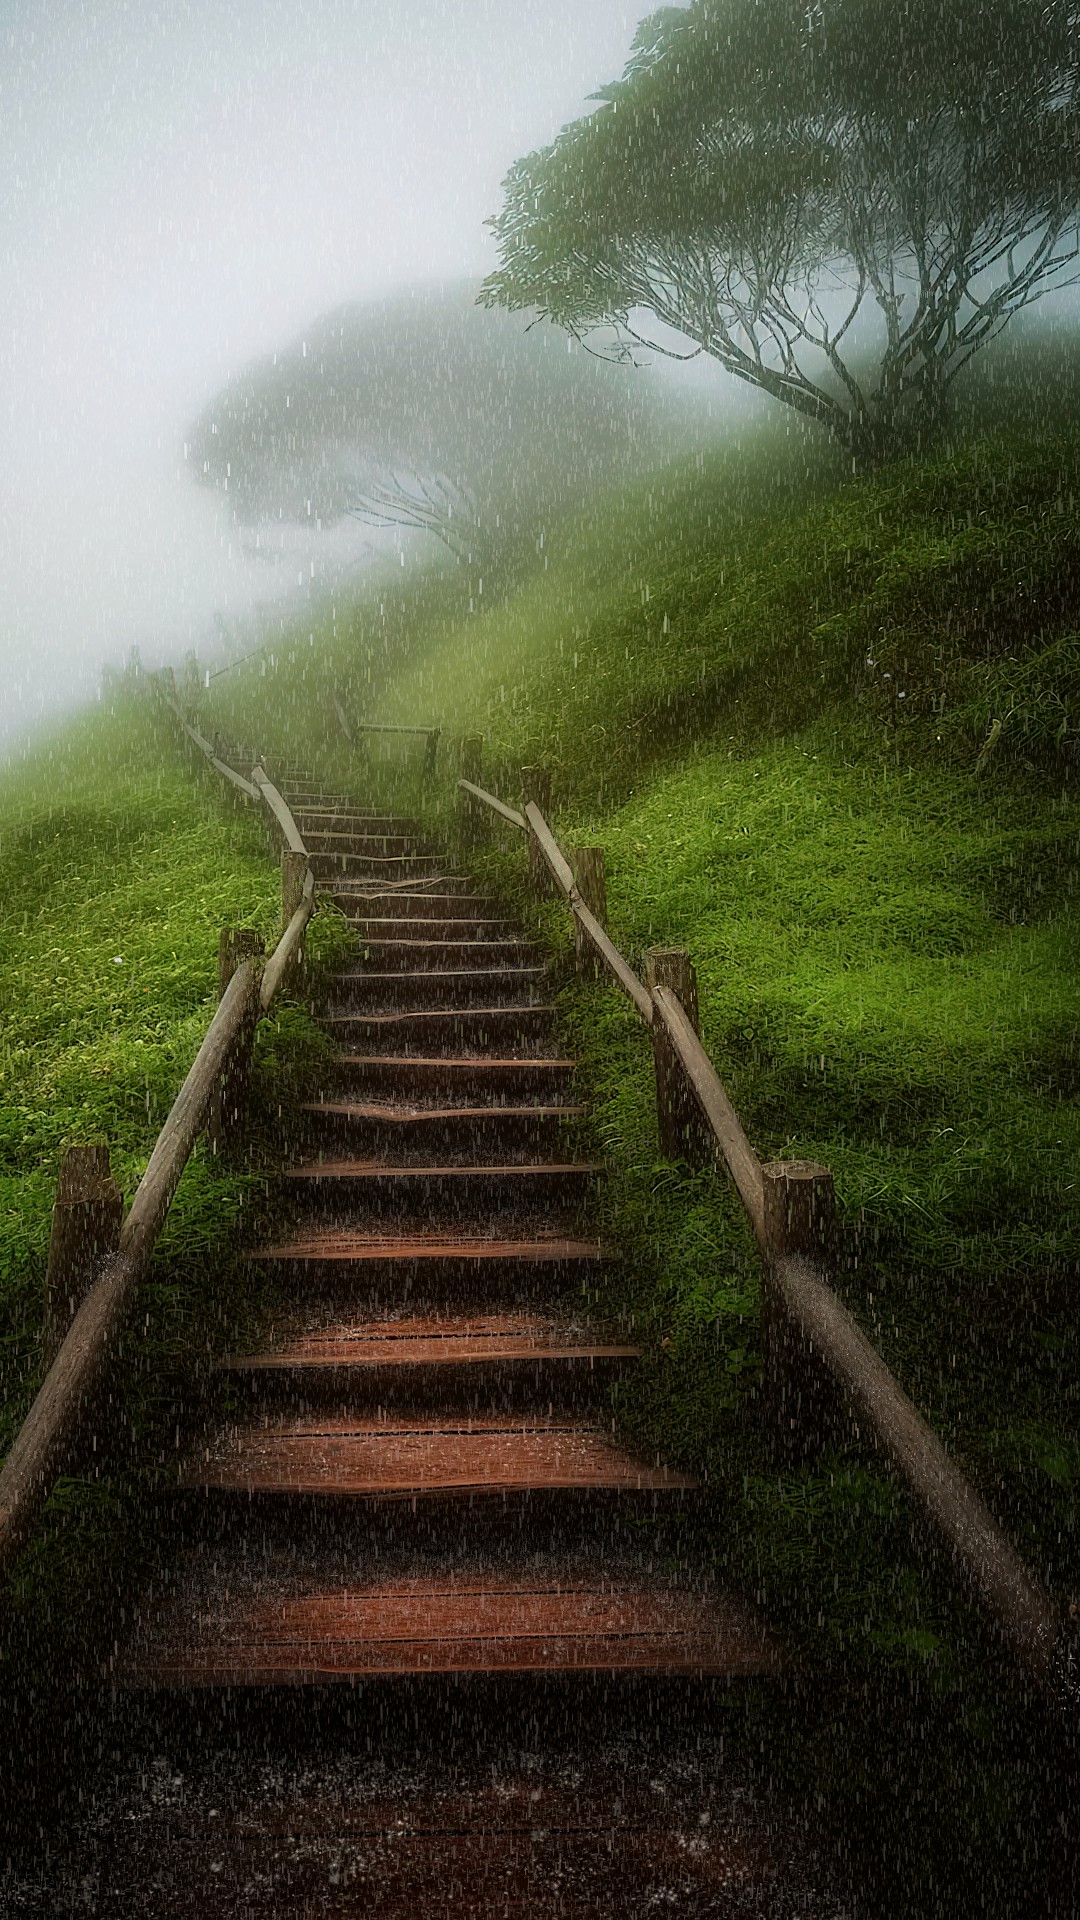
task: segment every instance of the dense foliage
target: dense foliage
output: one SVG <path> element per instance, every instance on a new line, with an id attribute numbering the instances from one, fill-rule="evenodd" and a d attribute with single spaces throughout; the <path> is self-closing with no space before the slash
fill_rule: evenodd
<path id="1" fill-rule="evenodd" d="M 958 372 L 1024 307 L 1064 277 L 1077 257 L 1080 192 L 1080 12 L 1071 0 L 820 0 L 695 0 L 687 9 L 665 8 L 642 23 L 624 77 L 600 91 L 598 109 L 512 168 L 494 227 L 503 263 L 484 288 L 488 303 L 540 311 L 576 334 L 614 323 L 625 352 L 646 339 L 647 324 L 674 329 L 736 376 L 820 422 L 851 451 L 871 455 L 939 425 Z"/>

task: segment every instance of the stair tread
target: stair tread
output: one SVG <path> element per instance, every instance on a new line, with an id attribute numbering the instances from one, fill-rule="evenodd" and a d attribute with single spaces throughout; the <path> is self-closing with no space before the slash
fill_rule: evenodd
<path id="1" fill-rule="evenodd" d="M 353 1066 L 399 1068 L 406 1065 L 410 1072 L 431 1068 L 441 1073 L 451 1070 L 470 1072 L 482 1070 L 494 1073 L 517 1073 L 527 1069 L 573 1074 L 577 1063 L 564 1058 L 546 1057 L 499 1058 L 486 1055 L 426 1056 L 369 1055 L 338 1054 L 337 1061 L 338 1066 Z"/>
<path id="2" fill-rule="evenodd" d="M 283 1326 L 268 1346 L 254 1353 L 231 1355 L 219 1364 L 224 1371 L 306 1367 L 364 1367 L 453 1365 L 499 1361 L 588 1360 L 638 1357 L 640 1348 L 604 1337 L 603 1329 L 522 1312 L 438 1316 L 432 1313 L 391 1319 L 339 1319 L 312 1326 Z"/>
<path id="3" fill-rule="evenodd" d="M 454 1493 L 486 1493 L 602 1489 L 639 1492 L 691 1490 L 699 1484 L 695 1477 L 637 1459 L 596 1423 L 574 1415 L 508 1415 L 497 1412 L 427 1415 L 291 1414 L 221 1429 L 193 1454 L 181 1469 L 181 1485 L 223 1491 L 398 1497 Z"/>
<path id="4" fill-rule="evenodd" d="M 372 1024 L 382 1026 L 400 1025 L 409 1022 L 460 1019 L 475 1021 L 484 1018 L 507 1019 L 516 1015 L 527 1014 L 532 1017 L 540 1014 L 553 1015 L 556 1010 L 549 1004 L 529 1005 L 518 1007 L 421 1009 L 379 1013 L 332 1013 L 322 1016 L 328 1021 Z"/>
<path id="5" fill-rule="evenodd" d="M 355 1119 L 405 1125 L 417 1122 L 441 1123 L 460 1121 L 548 1119 L 568 1120 L 583 1117 L 588 1109 L 579 1105 L 557 1105 L 513 1106 L 494 1104 L 475 1106 L 429 1107 L 401 1103 L 330 1101 L 314 1101 L 301 1104 L 299 1111 L 317 1114 L 323 1113 Z"/>
<path id="6" fill-rule="evenodd" d="M 501 966 L 485 968 L 422 969 L 418 970 L 400 969 L 387 973 L 358 971 L 354 973 L 330 975 L 330 985 L 365 984 L 380 982 L 406 983 L 413 981 L 431 982 L 446 979 L 458 981 L 470 979 L 487 980 L 517 978 L 532 980 L 542 977 L 547 970 L 541 965 L 533 967 L 511 967 Z"/>
<path id="7" fill-rule="evenodd" d="M 342 1159 L 309 1162 L 283 1168 L 282 1177 L 289 1179 L 412 1180 L 479 1177 L 483 1178 L 574 1177 L 596 1177 L 604 1171 L 600 1162 L 548 1163 L 544 1162 L 493 1164 L 478 1162 L 440 1164 L 418 1163 L 401 1164 L 375 1160 Z"/>
<path id="8" fill-rule="evenodd" d="M 296 1233 L 292 1238 L 250 1251 L 247 1257 L 254 1260 L 287 1259 L 331 1262 L 452 1259 L 501 1262 L 516 1261 L 604 1261 L 615 1257 L 599 1238 L 572 1236 L 553 1230 L 513 1236 L 441 1229 L 418 1234 L 414 1229 L 396 1234 L 384 1231 L 367 1233 L 348 1227 Z"/>
<path id="9" fill-rule="evenodd" d="M 534 1565 L 506 1571 L 482 1566 L 457 1573 L 344 1580 L 336 1570 L 254 1581 L 244 1565 L 204 1568 L 196 1562 L 176 1599 L 157 1610 L 116 1678 L 126 1683 L 175 1686 L 300 1683 L 359 1675 L 488 1672 L 611 1672 L 739 1676 L 774 1674 L 784 1666 L 782 1652 L 746 1601 L 720 1589 L 685 1590 L 620 1569 Z"/>

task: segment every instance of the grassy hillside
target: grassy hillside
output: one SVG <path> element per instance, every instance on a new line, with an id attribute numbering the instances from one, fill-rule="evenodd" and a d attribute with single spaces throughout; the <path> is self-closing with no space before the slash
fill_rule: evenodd
<path id="1" fill-rule="evenodd" d="M 216 1005 L 217 939 L 223 925 L 257 927 L 273 942 L 281 911 L 277 861 L 251 819 L 223 804 L 220 784 L 196 773 L 178 749 L 175 724 L 134 692 L 119 692 L 114 703 L 74 723 L 0 776 L 0 1451 L 10 1444 L 40 1382 L 43 1281 L 56 1176 L 63 1145 L 107 1142 L 117 1179 L 129 1201 Z M 145 1465 L 173 1447 L 178 1381 L 228 1300 L 221 1260 L 261 1183 L 247 1168 L 213 1159 L 204 1140 L 188 1163 L 140 1303 L 143 1326 L 121 1372 L 115 1448 L 57 1488 L 45 1526 L 18 1564 L 5 1650 L 19 1656 L 22 1635 L 47 1642 L 54 1678 L 86 1630 L 89 1597 L 108 1586 L 109 1563 L 136 1550 L 141 1527 L 126 1466 L 127 1448 Z M 264 1077 L 283 1070 L 308 1032 L 302 1011 L 287 1006 L 259 1035 Z"/>
<path id="2" fill-rule="evenodd" d="M 653 943 L 685 943 L 699 967 L 705 1035 L 761 1153 L 812 1155 L 834 1166 L 845 1227 L 845 1292 L 880 1347 L 1054 1585 L 1068 1588 L 1076 1551 L 1080 1465 L 1072 1408 L 1076 1353 L 1078 996 L 1074 967 L 1079 846 L 1074 729 L 1080 724 L 1080 476 L 1074 444 L 999 432 L 932 460 L 846 481 L 778 438 L 668 471 L 547 536 L 529 580 L 483 608 L 421 589 L 337 609 L 324 626 L 289 636 L 269 660 L 220 681 L 207 713 L 227 730 L 243 712 L 356 779 L 329 705 L 334 684 L 371 718 L 440 721 L 451 735 L 483 732 L 489 781 L 511 795 L 523 762 L 553 767 L 559 834 L 607 848 L 612 928 L 635 960 Z M 656 1333 L 655 1365 L 625 1413 L 687 1459 L 724 1464 L 756 1381 L 755 1264 L 719 1183 L 697 1182 L 657 1165 L 646 1048 L 611 995 L 571 992 L 566 1003 L 598 1102 L 619 1226 L 636 1253 L 635 1308 Z M 878 1622 L 883 1638 L 933 1650 L 935 1629 L 904 1611 Z M 567 950 L 558 915 L 548 928 L 555 950 Z M 855 1591 L 848 1624 L 869 1618 Z M 841 1607 L 824 1611 L 846 1642 Z"/>

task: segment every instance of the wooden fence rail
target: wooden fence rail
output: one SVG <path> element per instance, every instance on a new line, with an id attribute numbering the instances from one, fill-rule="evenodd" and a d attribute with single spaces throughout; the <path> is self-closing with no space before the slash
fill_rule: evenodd
<path id="1" fill-rule="evenodd" d="M 708 1144 L 707 1156 L 722 1164 L 735 1184 L 763 1257 L 762 1317 L 766 1412 L 779 1456 L 806 1455 L 831 1429 L 823 1405 L 836 1387 L 858 1431 L 868 1433 L 903 1482 L 1017 1663 L 1054 1701 L 1075 1716 L 1074 1631 L 864 1335 L 830 1283 L 833 1259 L 832 1177 L 827 1169 L 796 1162 L 761 1165 L 697 1031 L 696 985 L 688 956 L 671 949 L 650 958 L 650 983 L 642 983 L 581 897 L 570 862 L 558 845 L 534 795 L 550 793 L 550 777 L 535 768 L 521 770 L 526 803 L 521 813 L 481 787 L 479 741 L 468 741 L 469 777 L 457 781 L 463 836 L 471 844 L 481 837 L 474 816 L 482 808 L 528 835 L 530 883 L 541 898 L 554 885 L 574 914 L 578 940 L 589 943 L 597 963 L 629 998 L 654 1039 L 658 1116 L 664 1150 L 700 1159 L 688 1137 L 690 1108 Z"/>
<path id="2" fill-rule="evenodd" d="M 65 1471 L 84 1431 L 113 1348 L 150 1261 L 183 1170 L 202 1131 L 209 1126 L 215 1141 L 228 1132 L 246 1076 L 255 1026 L 300 962 L 306 928 L 314 907 L 315 885 L 304 844 L 286 802 L 258 765 L 249 781 L 217 758 L 212 747 L 187 721 L 170 695 L 159 689 L 183 728 L 211 765 L 248 799 L 264 801 L 284 840 L 283 880 L 299 897 L 286 896 L 285 928 L 264 971 L 254 957 L 233 964 L 238 936 L 222 936 L 222 995 L 207 1032 L 163 1126 L 122 1227 L 118 1212 L 81 1189 L 73 1160 L 61 1177 L 48 1275 L 49 1339 L 55 1350 L 42 1385 L 0 1471 L 0 1572 L 25 1542 L 57 1478 Z M 109 1177 L 106 1154 L 96 1164 L 96 1185 L 108 1202 Z M 76 1211 L 97 1205 L 100 1217 Z M 295 888 L 297 860 L 303 863 L 299 887 Z"/>

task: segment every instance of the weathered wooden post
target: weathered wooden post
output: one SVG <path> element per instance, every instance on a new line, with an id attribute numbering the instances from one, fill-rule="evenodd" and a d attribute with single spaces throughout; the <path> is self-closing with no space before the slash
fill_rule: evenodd
<path id="1" fill-rule="evenodd" d="M 580 847 L 570 852 L 570 863 L 574 873 L 577 889 L 583 903 L 606 930 L 607 916 L 605 855 L 601 847 Z M 577 971 L 582 977 L 595 979 L 601 971 L 595 950 L 575 919 L 575 951 Z"/>
<path id="2" fill-rule="evenodd" d="M 458 822 L 460 841 L 464 851 L 480 844 L 490 836 L 487 809 L 469 795 L 458 789 Z M 479 735 L 465 737 L 461 742 L 460 763 L 460 776 L 478 787 L 482 784 L 483 737 Z"/>
<path id="3" fill-rule="evenodd" d="M 550 770 L 539 767 L 521 767 L 523 807 L 531 803 L 536 805 L 543 816 L 550 823 L 552 780 Z M 528 839 L 528 884 L 530 893 L 535 900 L 549 899 L 555 895 L 556 888 L 538 844 L 530 832 Z"/>
<path id="4" fill-rule="evenodd" d="M 207 1126 L 212 1149 L 216 1153 L 228 1140 L 242 1119 L 250 1083 L 253 1044 L 259 1016 L 259 1005 L 255 999 L 234 1046 L 229 1061 L 211 1103 Z M 231 980 L 241 965 L 262 956 L 265 950 L 262 937 L 250 929 L 222 929 L 219 942 L 218 973 L 218 998 L 220 1003 Z"/>
<path id="5" fill-rule="evenodd" d="M 790 1462 L 810 1456 L 825 1446 L 833 1419 L 833 1400 L 822 1365 L 786 1310 L 778 1280 L 778 1263 L 786 1257 L 800 1257 L 822 1274 L 831 1271 L 835 1246 L 835 1197 L 832 1171 L 811 1161 L 782 1161 L 763 1165 L 764 1249 L 762 1300 L 762 1332 L 765 1410 L 773 1446 L 778 1458 Z"/>
<path id="6" fill-rule="evenodd" d="M 71 1146 L 63 1153 L 52 1220 L 45 1286 L 44 1355 L 46 1369 L 50 1366 L 104 1260 L 118 1248 L 124 1200 L 111 1172 L 107 1146 Z"/>
<path id="7" fill-rule="evenodd" d="M 434 781 L 441 730 L 436 728 L 428 731 L 422 768 L 422 785 Z"/>
<path id="8" fill-rule="evenodd" d="M 284 849 L 281 856 L 282 902 L 282 932 L 287 929 L 295 913 L 301 905 L 308 864 L 308 858 L 306 854 Z"/>
<path id="9" fill-rule="evenodd" d="M 652 1027 L 659 1143 L 664 1157 L 684 1160 L 695 1166 L 711 1165 L 714 1157 L 698 1107 L 663 1022 L 657 1017 Z M 700 1034 L 697 974 L 687 950 L 676 948 L 653 948 L 646 955 L 646 984 L 651 988 L 665 987 L 676 995 L 695 1033 Z"/>

